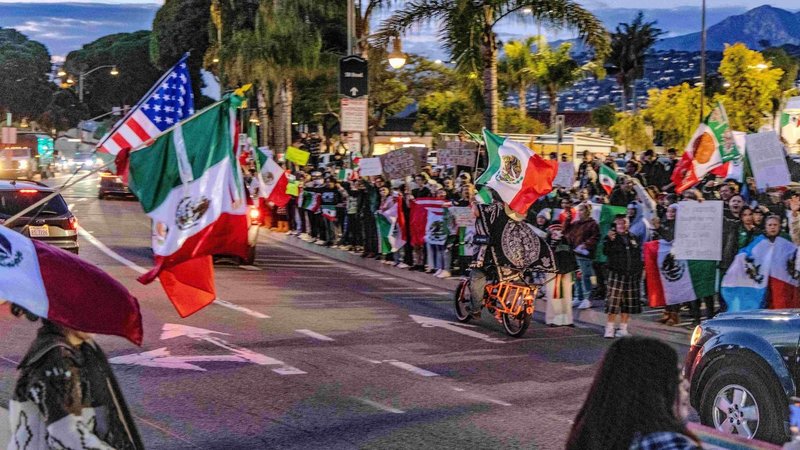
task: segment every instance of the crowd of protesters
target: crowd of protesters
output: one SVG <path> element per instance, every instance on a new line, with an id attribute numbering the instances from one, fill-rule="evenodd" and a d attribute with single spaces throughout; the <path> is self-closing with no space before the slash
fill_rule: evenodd
<path id="1" fill-rule="evenodd" d="M 643 271 L 643 245 L 650 240 L 673 240 L 681 201 L 721 200 L 724 204 L 723 245 L 719 274 L 721 279 L 739 251 L 761 234 L 771 239 L 782 233 L 800 245 L 800 194 L 789 189 L 773 189 L 760 193 L 750 177 L 744 183 L 709 175 L 693 188 L 676 195 L 671 179 L 679 158 L 671 148 L 666 155 L 657 155 L 651 150 L 625 157 L 612 154 L 602 159 L 586 151 L 577 167 L 574 186 L 556 186 L 550 195 L 541 198 L 529 209 L 526 220 L 540 230 L 553 246 L 570 249 L 574 257 L 575 270 L 557 277 L 557 290 L 552 283 L 543 290 L 549 302 L 546 322 L 552 326 L 572 326 L 572 308 L 590 309 L 594 302 L 604 301 L 608 319 L 605 337 L 627 336 L 630 315 L 640 313 L 647 300 Z M 426 166 L 417 175 L 401 180 L 388 180 L 381 176 L 342 179 L 337 168 L 294 171 L 293 175 L 304 191 L 320 193 L 321 208 L 308 210 L 295 201 L 273 211 L 280 230 L 306 241 L 337 248 L 404 269 L 429 273 L 442 278 L 465 273 L 471 261 L 470 252 L 455 251 L 466 244 L 453 231 L 444 244 L 412 246 L 409 242 L 395 252 L 380 251 L 375 215 L 397 204 L 407 216 L 413 200 L 423 198 L 445 199 L 451 206 L 471 206 L 477 201 L 472 171 Z M 680 311 L 687 310 L 694 324 L 700 323 L 704 306 L 707 319 L 726 308 L 725 300 L 719 294 L 696 299 L 687 299 L 684 304 L 667 306 L 660 321 L 671 326 L 681 324 Z M 628 213 L 616 216 L 602 235 L 596 212 L 598 205 L 623 206 Z M 609 194 L 601 184 L 599 175 L 602 164 L 617 172 L 616 184 Z M 559 159 L 559 155 L 551 154 L 549 159 Z"/>

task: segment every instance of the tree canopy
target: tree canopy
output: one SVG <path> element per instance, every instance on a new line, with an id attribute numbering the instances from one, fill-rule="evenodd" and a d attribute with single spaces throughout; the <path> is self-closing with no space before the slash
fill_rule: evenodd
<path id="1" fill-rule="evenodd" d="M 45 110 L 50 102 L 54 86 L 49 80 L 49 73 L 51 68 L 50 55 L 46 47 L 39 42 L 30 40 L 25 36 L 14 29 L 0 28 L 0 109 L 10 112 L 19 117 L 36 118 Z"/>

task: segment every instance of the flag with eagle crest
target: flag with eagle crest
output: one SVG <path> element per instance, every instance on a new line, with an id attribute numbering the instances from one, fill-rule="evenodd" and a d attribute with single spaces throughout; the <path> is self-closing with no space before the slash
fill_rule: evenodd
<path id="1" fill-rule="evenodd" d="M 644 255 L 648 298 L 650 308 L 678 304 L 716 294 L 716 261 L 692 260 L 677 260 L 671 252 L 672 241 L 658 240 L 644 243 Z"/>

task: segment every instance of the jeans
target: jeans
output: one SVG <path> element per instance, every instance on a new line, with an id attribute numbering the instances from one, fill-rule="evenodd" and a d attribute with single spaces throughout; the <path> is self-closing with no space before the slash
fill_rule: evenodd
<path id="1" fill-rule="evenodd" d="M 326 243 L 331 244 L 335 242 L 336 238 L 336 223 L 327 219 L 328 218 L 321 217 L 321 220 L 323 223 L 325 233 L 324 234 Z"/>
<path id="2" fill-rule="evenodd" d="M 582 277 L 576 285 L 576 300 L 589 300 L 592 287 L 591 276 L 593 275 L 592 264 L 592 260 L 586 257 L 576 255 L 576 260 Z"/>
<path id="3" fill-rule="evenodd" d="M 428 252 L 429 266 L 434 269 L 439 270 L 448 270 L 449 264 L 449 256 L 446 245 L 442 244 L 426 244 Z"/>
<path id="4" fill-rule="evenodd" d="M 479 311 L 482 305 L 487 279 L 486 273 L 482 270 L 474 267 L 470 272 L 470 281 L 471 307 L 473 312 Z"/>

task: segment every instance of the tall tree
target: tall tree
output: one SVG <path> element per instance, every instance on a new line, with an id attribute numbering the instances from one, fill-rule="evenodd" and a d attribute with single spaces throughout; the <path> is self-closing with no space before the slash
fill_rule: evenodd
<path id="1" fill-rule="evenodd" d="M 397 36 L 419 23 L 435 22 L 441 25 L 440 38 L 454 60 L 463 71 L 483 73 L 484 119 L 485 126 L 492 131 L 498 131 L 498 41 L 495 28 L 502 19 L 525 8 L 527 14 L 520 16 L 530 20 L 551 23 L 576 29 L 578 33 L 595 51 L 595 57 L 598 61 L 603 59 L 609 51 L 608 35 L 602 23 L 591 13 L 572 0 L 412 0 L 407 2 L 382 23 L 375 37 L 376 44 L 384 47 L 392 37 Z"/>
<path id="2" fill-rule="evenodd" d="M 529 37 L 521 41 L 513 40 L 508 42 L 503 46 L 504 56 L 500 61 L 499 70 L 507 80 L 510 89 L 516 89 L 519 103 L 518 108 L 521 114 L 527 115 L 527 95 L 528 89 L 536 82 L 535 72 L 531 70 L 534 65 L 534 54 L 531 48 L 539 42 L 539 37 Z"/>
<path id="3" fill-rule="evenodd" d="M 36 41 L 29 40 L 26 36 L 13 29 L 6 29 L 0 28 L 0 110 L 12 113 L 19 118 L 35 119 L 45 110 L 50 101 L 54 86 L 49 80 L 48 76 L 51 69 L 49 53 L 44 45 Z"/>
<path id="4" fill-rule="evenodd" d="M 644 22 L 643 12 L 639 11 L 637 15 L 631 23 L 621 23 L 617 25 L 616 31 L 611 34 L 611 52 L 608 62 L 610 66 L 609 73 L 615 76 L 618 83 L 622 89 L 622 104 L 621 108 L 623 112 L 627 110 L 627 102 L 632 96 L 632 84 L 644 76 L 645 60 L 646 54 L 664 32 L 655 26 L 657 22 Z M 635 98 L 633 109 L 636 109 Z"/>
<path id="5" fill-rule="evenodd" d="M 542 41 L 539 46 L 539 50 L 535 56 L 535 63 L 531 70 L 540 85 L 545 91 L 549 98 L 550 126 L 554 130 L 558 108 L 558 93 L 595 71 L 603 69 L 591 62 L 582 66 L 570 56 L 571 43 L 562 43 L 558 49 L 552 50 L 547 44 Z"/>
<path id="6" fill-rule="evenodd" d="M 77 80 L 80 72 L 91 70 L 99 66 L 114 65 L 120 74 L 113 76 L 108 74 L 107 68 L 85 77 L 84 84 L 85 101 L 89 115 L 96 116 L 110 111 L 114 106 L 133 105 L 141 98 L 159 77 L 162 71 L 149 62 L 150 31 L 140 31 L 133 33 L 120 33 L 102 37 L 68 54 L 63 68 Z"/>
<path id="7" fill-rule="evenodd" d="M 615 141 L 625 146 L 628 151 L 640 151 L 653 147 L 653 140 L 647 132 L 646 124 L 642 114 L 638 113 L 631 114 L 631 113 L 624 112 L 617 114 L 617 121 L 610 129 L 611 134 Z"/>
<path id="8" fill-rule="evenodd" d="M 722 93 L 717 95 L 714 99 L 722 102 L 725 106 L 731 127 L 736 130 L 755 132 L 772 116 L 773 104 L 773 99 L 781 96 L 779 84 L 784 72 L 778 68 L 772 68 L 770 63 L 766 61 L 760 52 L 748 49 L 744 44 L 738 43 L 726 48 L 723 53 L 723 58 L 720 64 L 719 72 L 730 86 Z"/>
<path id="9" fill-rule="evenodd" d="M 697 119 L 700 113 L 701 87 L 694 87 L 685 82 L 681 84 L 660 90 L 652 89 L 648 91 L 647 108 L 642 111 L 646 121 L 651 124 L 656 132 L 660 134 L 662 144 L 668 148 L 672 147 L 682 149 L 686 146 L 697 127 Z M 703 111 L 711 111 L 711 104 L 708 97 L 704 97 Z"/>

